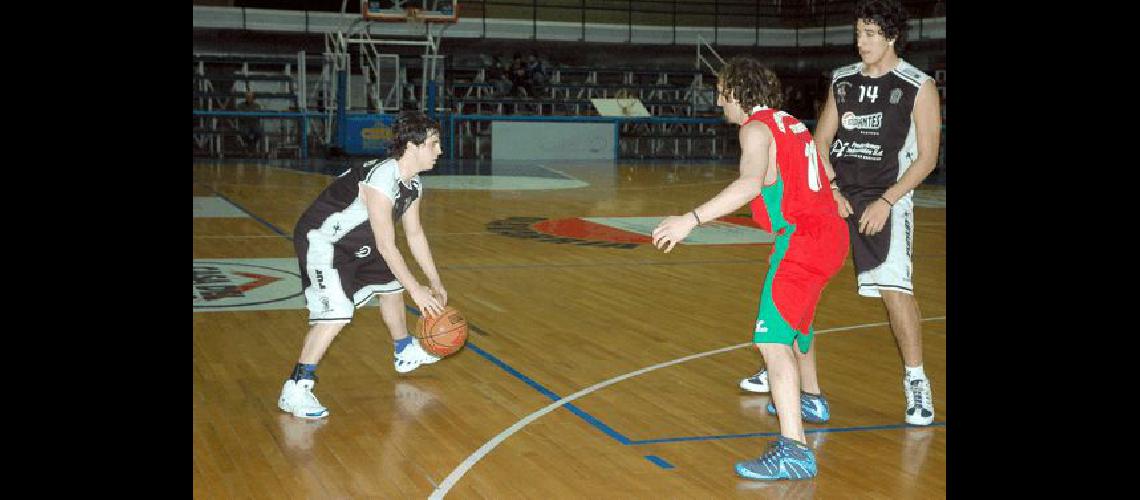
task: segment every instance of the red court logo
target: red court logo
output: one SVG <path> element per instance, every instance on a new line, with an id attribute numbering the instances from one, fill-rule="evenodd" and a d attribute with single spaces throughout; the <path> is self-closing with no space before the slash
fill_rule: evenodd
<path id="1" fill-rule="evenodd" d="M 292 268 L 280 265 L 273 266 L 241 261 L 196 261 L 193 265 L 194 276 L 193 299 L 195 310 L 208 310 L 260 305 L 284 301 L 301 295 L 301 277 L 295 270 L 295 260 Z M 292 259 L 271 259 L 277 261 Z"/>
<path id="2" fill-rule="evenodd" d="M 490 232 L 511 237 L 536 240 L 550 243 L 597 247 L 602 248 L 632 249 L 652 242 L 652 231 L 664 217 L 578 217 L 559 219 L 549 219 L 538 217 L 511 217 L 488 223 L 487 228 Z M 745 245 L 770 244 L 775 239 L 772 234 L 759 228 L 749 217 L 737 216 L 726 216 L 695 228 L 683 244 L 690 245 Z"/>

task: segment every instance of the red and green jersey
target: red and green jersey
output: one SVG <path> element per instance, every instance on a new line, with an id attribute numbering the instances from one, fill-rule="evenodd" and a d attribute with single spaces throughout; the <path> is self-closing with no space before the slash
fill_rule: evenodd
<path id="1" fill-rule="evenodd" d="M 838 208 L 830 189 L 820 156 L 806 127 L 791 115 L 758 105 L 745 123 L 759 121 L 767 125 L 775 140 L 777 164 L 769 166 L 777 169 L 777 181 L 769 186 L 762 186 L 760 195 L 751 202 L 753 218 L 760 227 L 776 234 L 768 271 L 761 294 L 753 342 L 791 344 L 798 342 L 799 349 L 805 353 L 810 349 L 814 331 L 812 325 L 816 305 L 826 284 L 841 268 L 846 258 L 849 244 L 846 224 L 838 214 Z"/>
<path id="2" fill-rule="evenodd" d="M 832 216 L 838 218 L 838 209 L 828 184 L 823 162 L 807 127 L 792 115 L 763 106 L 756 106 L 742 126 L 756 120 L 767 125 L 776 143 L 779 178 L 784 188 L 779 205 L 772 205 L 763 193 L 751 202 L 753 218 L 761 228 L 776 233 L 788 225 L 794 225 L 804 217 L 821 216 Z"/>

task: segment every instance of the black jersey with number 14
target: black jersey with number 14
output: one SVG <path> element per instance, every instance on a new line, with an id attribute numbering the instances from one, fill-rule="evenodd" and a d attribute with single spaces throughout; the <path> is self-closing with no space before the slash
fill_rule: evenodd
<path id="1" fill-rule="evenodd" d="M 910 64 L 900 59 L 895 68 L 881 76 L 873 78 L 863 74 L 864 63 L 857 63 L 839 68 L 832 75 L 832 91 L 837 108 L 839 123 L 829 156 L 842 192 L 852 201 L 876 198 L 889 188 L 901 177 L 917 156 L 917 141 L 913 117 L 915 99 L 922 84 L 930 77 Z"/>

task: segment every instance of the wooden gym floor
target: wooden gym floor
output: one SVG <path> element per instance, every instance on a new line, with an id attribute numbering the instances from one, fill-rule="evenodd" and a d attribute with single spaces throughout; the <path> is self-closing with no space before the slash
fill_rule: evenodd
<path id="1" fill-rule="evenodd" d="M 903 420 L 902 366 L 881 301 L 857 296 L 851 260 L 824 292 L 815 321 L 821 385 L 831 404 L 832 420 L 823 426 L 804 424 L 819 465 L 819 476 L 811 481 L 763 483 L 737 478 L 732 463 L 757 456 L 778 431 L 778 421 L 764 412 L 769 396 L 741 392 L 737 382 L 760 368 L 760 355 L 748 346 L 770 244 L 682 245 L 667 255 L 644 243 L 623 244 L 610 227 L 638 219 L 683 213 L 715 194 L 736 176 L 735 162 L 587 163 L 437 167 L 435 174 L 479 174 L 475 177 L 424 175 L 423 225 L 452 304 L 465 313 L 473 329 L 468 346 L 455 355 L 401 377 L 392 369 L 392 342 L 375 305 L 359 309 L 321 361 L 315 393 L 331 414 L 318 422 L 294 418 L 275 407 L 281 386 L 297 359 L 307 326 L 291 238 L 298 216 L 343 167 L 290 167 L 287 162 L 195 160 L 193 248 L 195 267 L 193 410 L 194 497 L 199 498 L 423 498 L 444 493 L 450 498 L 940 498 L 946 491 L 945 188 L 924 185 L 916 194 L 914 278 L 923 321 L 924 363 L 935 394 L 935 426 L 907 427 Z M 424 279 L 399 234 L 400 246 L 417 276 Z M 719 222 L 713 228 L 731 236 L 741 227 Z"/>

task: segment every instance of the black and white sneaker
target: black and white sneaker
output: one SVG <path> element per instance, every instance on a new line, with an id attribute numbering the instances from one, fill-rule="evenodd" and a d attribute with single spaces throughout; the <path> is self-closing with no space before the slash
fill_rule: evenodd
<path id="1" fill-rule="evenodd" d="M 740 381 L 739 387 L 746 391 L 756 393 L 766 393 L 770 392 L 768 381 L 768 374 L 766 369 L 763 369 L 753 376 Z"/>
<path id="2" fill-rule="evenodd" d="M 933 422 L 934 412 L 932 396 L 929 381 L 925 379 L 904 380 L 904 389 L 907 401 L 907 408 L 905 414 L 905 419 L 908 424 L 915 425 L 929 425 Z"/>

